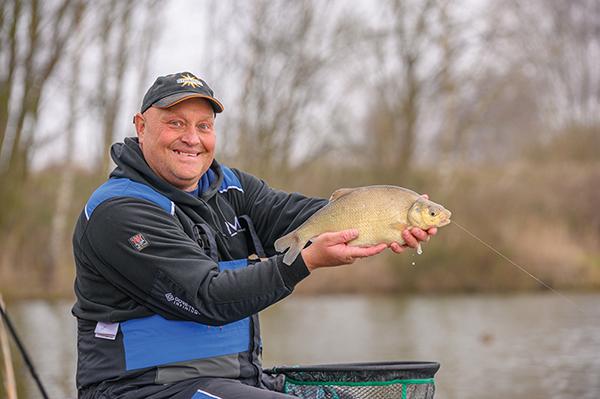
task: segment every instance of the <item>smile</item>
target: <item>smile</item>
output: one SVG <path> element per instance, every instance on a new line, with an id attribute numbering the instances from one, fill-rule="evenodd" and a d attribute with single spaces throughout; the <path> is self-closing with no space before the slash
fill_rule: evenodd
<path id="1" fill-rule="evenodd" d="M 196 157 L 201 153 L 195 152 L 191 153 L 187 152 L 177 151 L 179 150 L 173 150 L 176 154 L 185 156 L 190 157 Z"/>

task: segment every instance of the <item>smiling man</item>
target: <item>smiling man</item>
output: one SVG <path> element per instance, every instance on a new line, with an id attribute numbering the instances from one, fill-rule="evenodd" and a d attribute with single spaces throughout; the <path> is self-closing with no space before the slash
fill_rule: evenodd
<path id="1" fill-rule="evenodd" d="M 385 244 L 367 248 L 350 247 L 346 243 L 358 235 L 352 230 L 322 234 L 288 267 L 272 247 L 275 240 L 298 226 L 328 201 L 274 190 L 262 181 L 244 172 L 221 165 L 214 158 L 216 141 L 215 118 L 224 108 L 205 81 L 187 72 L 158 77 L 145 95 L 140 112 L 133 117 L 137 136 L 112 145 L 111 154 L 117 166 L 108 180 L 92 194 L 78 220 L 73 239 L 76 273 L 75 290 L 77 301 L 72 311 L 78 321 L 78 356 L 77 385 L 80 398 L 246 398 L 287 398 L 291 396 L 270 390 L 272 384 L 261 372 L 261 345 L 258 312 L 289 295 L 297 284 L 317 268 L 349 264 L 360 258 L 374 255 L 386 249 Z M 413 247 L 436 231 L 404 231 L 405 241 Z M 396 252 L 403 252 L 398 244 L 390 246 Z"/>
<path id="2" fill-rule="evenodd" d="M 214 152 L 216 141 L 214 126 L 215 119 L 213 109 L 208 101 L 201 98 L 191 98 L 164 110 L 152 107 L 143 114 L 135 115 L 135 122 L 140 144 L 145 160 L 153 171 L 167 182 L 184 191 L 192 191 L 196 189 L 199 178 L 204 172 L 208 170 L 214 158 Z"/>

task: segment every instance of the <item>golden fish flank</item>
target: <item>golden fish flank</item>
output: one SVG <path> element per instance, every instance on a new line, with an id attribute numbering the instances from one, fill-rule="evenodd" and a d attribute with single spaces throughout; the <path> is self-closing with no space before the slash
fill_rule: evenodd
<path id="1" fill-rule="evenodd" d="M 284 257 L 284 263 L 290 265 L 296 258 L 309 240 L 325 232 L 339 231 L 349 229 L 355 229 L 359 230 L 359 236 L 348 244 L 355 246 L 370 246 L 382 243 L 390 244 L 397 241 L 401 246 L 405 243 L 401 234 L 404 229 L 412 227 L 418 227 L 425 230 L 434 227 L 441 227 L 450 223 L 451 212 L 442 206 L 427 199 L 415 192 L 401 187 L 385 185 L 336 190 L 331 197 L 329 203 L 314 214 L 295 230 L 277 240 L 274 245 L 277 251 L 282 252 L 289 248 Z"/>

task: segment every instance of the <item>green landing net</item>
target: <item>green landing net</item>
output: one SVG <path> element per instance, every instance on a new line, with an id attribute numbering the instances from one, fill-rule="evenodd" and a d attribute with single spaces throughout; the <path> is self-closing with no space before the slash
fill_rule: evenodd
<path id="1" fill-rule="evenodd" d="M 388 362 L 386 363 L 364 363 L 285 367 L 276 367 L 265 372 L 275 375 L 284 376 L 283 392 L 304 399 L 433 399 L 435 390 L 434 376 L 440 366 L 437 362 Z"/>

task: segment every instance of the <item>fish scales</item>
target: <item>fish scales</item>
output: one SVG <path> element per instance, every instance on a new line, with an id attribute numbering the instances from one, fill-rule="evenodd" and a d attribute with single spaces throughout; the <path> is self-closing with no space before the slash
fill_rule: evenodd
<path id="1" fill-rule="evenodd" d="M 350 229 L 356 229 L 360 232 L 357 238 L 348 243 L 354 246 L 368 246 L 384 243 L 389 244 L 393 242 L 404 243 L 401 233 L 407 227 L 419 227 L 425 229 L 432 227 L 438 227 L 449 223 L 450 212 L 440 205 L 428 200 L 414 191 L 396 186 L 368 186 L 354 189 L 342 189 L 335 192 L 332 196 L 329 204 L 319 210 L 294 231 L 279 239 L 275 243 L 276 250 L 280 252 L 290 247 L 284 258 L 285 264 L 291 264 L 309 240 L 325 232 L 329 232 Z"/>
<path id="2" fill-rule="evenodd" d="M 393 193 L 393 189 L 383 187 L 369 190 L 358 190 L 333 201 L 314 215 L 314 219 L 307 221 L 305 229 L 299 228 L 299 233 L 304 241 L 314 237 L 319 234 L 326 231 L 336 231 L 355 228 L 360 231 L 360 236 L 350 242 L 351 245 L 360 246 L 374 245 L 383 242 L 389 243 L 402 239 L 401 234 L 396 230 L 388 227 L 394 220 L 407 225 L 406 212 L 419 195 L 416 195 L 403 203 L 398 201 L 399 197 Z"/>

